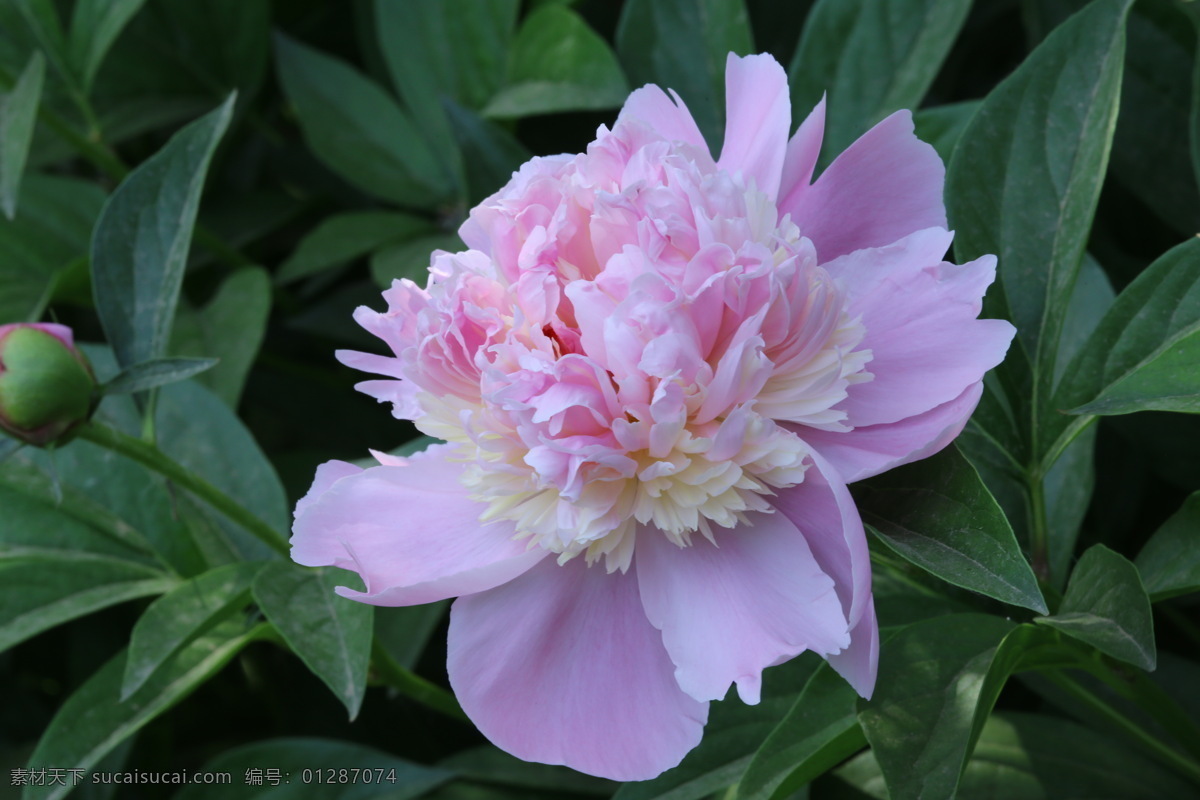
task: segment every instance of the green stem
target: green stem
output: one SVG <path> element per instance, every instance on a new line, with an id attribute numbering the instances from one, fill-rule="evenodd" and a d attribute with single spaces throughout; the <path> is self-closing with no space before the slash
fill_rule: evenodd
<path id="1" fill-rule="evenodd" d="M 1186 757 L 1150 733 L 1063 673 L 1048 670 L 1041 673 L 1047 679 L 1105 719 L 1141 745 L 1146 752 L 1161 763 L 1173 769 L 1193 782 L 1200 786 L 1200 765 Z"/>
<path id="2" fill-rule="evenodd" d="M 451 693 L 405 668 L 395 661 L 376 639 L 372 645 L 372 663 L 376 672 L 383 681 L 412 699 L 432 709 L 455 719 L 470 723 L 469 719 Z"/>
<path id="3" fill-rule="evenodd" d="M 1028 477 L 1030 508 L 1030 533 L 1032 552 L 1032 569 L 1041 583 L 1048 584 L 1050 579 L 1049 554 L 1048 552 L 1049 530 L 1044 490 L 1044 477 L 1032 470 Z"/>
<path id="4" fill-rule="evenodd" d="M 160 474 L 196 495 L 279 553 L 287 555 L 289 551 L 289 544 L 283 536 L 226 494 L 202 478 L 163 454 L 156 446 L 95 421 L 89 421 L 76 430 L 78 436 L 125 456 Z"/>

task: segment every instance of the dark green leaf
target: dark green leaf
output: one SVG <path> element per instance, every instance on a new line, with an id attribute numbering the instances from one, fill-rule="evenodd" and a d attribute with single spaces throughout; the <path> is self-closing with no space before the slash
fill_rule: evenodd
<path id="1" fill-rule="evenodd" d="M 863 516 L 890 548 L 909 560 L 950 583 L 1010 603 L 1045 613 L 1046 607 L 1035 578 L 1004 515 L 970 463 L 952 446 L 933 457 L 908 465 L 856 485 L 855 490 Z"/>
<path id="2" fill-rule="evenodd" d="M 377 211 L 362 211 L 341 214 L 329 217 L 303 238 L 293 253 L 281 266 L 275 277 L 276 283 L 286 284 L 361 257 L 390 242 L 412 238 L 417 235 L 436 232 L 434 226 L 425 219 L 407 214 Z"/>
<path id="3" fill-rule="evenodd" d="M 125 26 L 144 4 L 146 0 L 79 0 L 73 12 L 68 45 L 71 61 L 86 92 L 91 85 L 106 54 Z"/>
<path id="4" fill-rule="evenodd" d="M 1193 238 L 1174 248 L 1155 261 L 1119 295 L 1065 375 L 1055 402 L 1058 408 L 1080 414 L 1121 414 L 1144 410 L 1200 411 L 1200 288 L 1200 240 Z"/>
<path id="5" fill-rule="evenodd" d="M 565 767 L 526 762 L 489 745 L 459 753 L 438 763 L 439 767 L 452 771 L 463 779 L 545 792 L 551 791 L 567 795 L 595 795 L 610 797 L 619 785 L 607 780 L 586 775 Z"/>
<path id="6" fill-rule="evenodd" d="M 811 678 L 792 709 L 761 746 L 748 767 L 739 785 L 738 797 L 747 800 L 769 800 L 774 797 L 786 797 L 867 744 L 857 717 L 857 692 L 828 666 L 822 665 Z"/>
<path id="7" fill-rule="evenodd" d="M 440 161 L 407 112 L 379 86 L 343 62 L 280 35 L 276 41 L 277 63 L 282 84 L 295 110 L 307 142 L 317 156 L 340 175 L 363 190 L 399 204 L 419 208 L 433 208 L 454 198 L 457 189 L 451 169 Z"/>
<path id="8" fill-rule="evenodd" d="M 918 107 L 956 39 L 971 6 L 971 0 L 821 0 L 810 13 L 789 70 L 793 117 L 798 124 L 828 91 L 824 152 L 836 155 L 878 121 L 897 110 Z"/>
<path id="9" fill-rule="evenodd" d="M 217 358 L 218 362 L 213 369 L 200 375 L 198 382 L 205 385 L 233 409 L 238 405 L 246 378 L 255 359 L 264 336 L 271 307 L 271 284 L 266 271 L 258 267 L 246 267 L 228 275 L 207 305 L 197 310 L 183 303 L 179 308 L 172 337 L 171 350 L 173 354 Z"/>
<path id="10" fill-rule="evenodd" d="M 11 221 L 16 214 L 21 180 L 33 135 L 45 72 L 45 62 L 40 52 L 35 52 L 10 92 L 0 97 L 0 208 Z"/>
<path id="11" fill-rule="evenodd" d="M 132 631 L 122 682 L 120 699 L 125 700 L 142 687 L 165 662 L 181 648 L 210 629 L 224 618 L 250 602 L 250 586 L 262 564 L 242 562 L 217 568 L 180 584 L 151 604 L 139 618 Z"/>
<path id="12" fill-rule="evenodd" d="M 1118 554 L 1102 545 L 1095 545 L 1086 551 L 1075 566 L 1062 603 L 1056 615 L 1036 618 L 1039 623 L 1051 626 L 1114 657 L 1134 664 L 1147 670 L 1153 670 L 1156 662 L 1153 621 L 1149 598 L 1134 565 Z"/>
<path id="13" fill-rule="evenodd" d="M 253 585 L 254 599 L 291 648 L 346 706 L 352 719 L 357 715 L 365 691 L 372 634 L 372 606 L 352 601 L 334 594 L 334 587 L 345 584 L 347 579 L 341 571 L 332 569 L 308 569 L 289 563 L 277 562 L 269 565 L 260 572 Z"/>
<path id="14" fill-rule="evenodd" d="M 130 394 L 187 379 L 217 365 L 217 360 L 209 358 L 157 358 L 128 367 L 103 385 L 102 390 L 104 394 Z"/>
<path id="15" fill-rule="evenodd" d="M 630 90 L 615 56 L 605 41 L 576 13 L 560 5 L 548 5 L 534 12 L 524 21 L 514 40 L 509 62 L 507 86 L 496 94 L 483 110 L 484 116 L 506 118 L 557 112 L 613 108 L 622 104 Z"/>
<path id="16" fill-rule="evenodd" d="M 91 268 L 97 309 L 106 334 L 122 367 L 165 356 L 201 193 L 211 157 L 230 120 L 234 99 L 232 95 L 221 107 L 175 134 L 166 146 L 131 173 L 109 198 L 98 220 L 92 242 Z"/>
<path id="17" fill-rule="evenodd" d="M 377 797 L 381 800 L 406 800 L 420 796 L 455 776 L 450 772 L 413 763 L 356 743 L 314 738 L 286 738 L 260 741 L 225 752 L 205 764 L 204 769 L 209 772 L 226 772 L 236 776 L 233 784 L 225 785 L 189 784 L 175 796 L 176 800 L 220 800 L 243 798 L 257 800 L 364 800 Z M 314 782 L 312 775 L 354 768 L 361 770 L 356 781 L 341 784 Z M 264 780 L 260 785 L 248 784 L 243 777 L 256 772 L 263 774 Z M 279 783 L 266 779 L 265 772 L 278 769 Z M 367 769 L 371 771 L 370 780 L 366 776 Z"/>
<path id="18" fill-rule="evenodd" d="M 464 249 L 461 241 L 456 234 L 436 234 L 416 238 L 384 247 L 372 255 L 370 261 L 371 274 L 378 285 L 386 288 L 391 286 L 393 279 L 408 278 L 423 287 L 427 283 L 432 253 L 437 250 L 456 252 Z"/>
<path id="19" fill-rule="evenodd" d="M 219 670 L 259 633 L 257 629 L 246 632 L 242 624 L 230 622 L 194 641 L 179 651 L 135 694 L 123 701 L 119 697 L 126 656 L 125 650 L 112 658 L 65 701 L 44 733 L 29 761 L 32 766 L 90 769 L 116 746 L 188 695 Z M 67 794 L 71 786 L 47 784 L 27 786 L 22 796 L 23 800 L 57 800 Z"/>
<path id="20" fill-rule="evenodd" d="M 486 198 L 508 183 L 515 171 L 533 156 L 516 138 L 501 126 L 479 117 L 476 113 L 447 100 L 446 108 L 460 147 L 464 156 L 469 203 L 474 204 Z"/>
<path id="21" fill-rule="evenodd" d="M 1161 526 L 1143 547 L 1135 561 L 1142 580 L 1152 600 L 1157 601 L 1181 594 L 1200 590 L 1200 492 L 1191 494 L 1181 508 Z"/>
<path id="22" fill-rule="evenodd" d="M 448 604 L 443 602 L 405 607 L 377 607 L 374 613 L 374 636 L 376 641 L 397 664 L 408 670 L 414 669 L 431 636 L 446 613 Z"/>
<path id="23" fill-rule="evenodd" d="M 883 772 L 892 800 L 952 798 L 978 732 L 995 699 L 993 692 L 984 690 L 1001 642 L 1014 626 L 999 617 L 966 614 L 936 618 L 907 627 L 886 643 L 881 653 L 879 675 L 872 701 L 862 703 L 859 720 Z"/>
<path id="24" fill-rule="evenodd" d="M 957 103 L 919 110 L 914 113 L 914 124 L 917 137 L 933 146 L 944 163 L 950 163 L 954 149 L 970 121 L 983 101 L 965 101 Z"/>
<path id="25" fill-rule="evenodd" d="M 677 91 L 684 100 L 713 152 L 719 152 L 723 137 L 725 106 L 724 81 L 727 54 L 746 55 L 754 49 L 744 0 L 630 0 L 624 4 L 616 35 L 617 52 L 631 84 L 635 86 L 652 83 Z"/>
<path id="26" fill-rule="evenodd" d="M 97 554 L 39 547 L 0 545 L 0 651 L 64 622 L 128 600 L 165 592 L 175 584 L 175 580 L 163 572 L 139 562 Z"/>
<path id="27" fill-rule="evenodd" d="M 104 201 L 104 193 L 95 184 L 80 180 L 28 174 L 22 182 L 20 203 L 15 220 L 0 218 L 0 268 L 0 320 L 39 320 L 52 295 L 57 281 L 73 262 L 86 255 L 93 225 Z"/>

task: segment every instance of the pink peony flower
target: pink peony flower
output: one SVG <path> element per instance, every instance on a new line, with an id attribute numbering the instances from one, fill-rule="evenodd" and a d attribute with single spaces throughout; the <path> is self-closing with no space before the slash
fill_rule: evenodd
<path id="1" fill-rule="evenodd" d="M 933 149 L 915 138 L 909 112 L 896 113 L 868 132 L 811 183 L 823 130 L 823 103 L 788 141 L 790 110 L 785 73 L 770 56 L 730 57 L 727 66 L 728 119 L 723 149 L 716 162 L 681 99 L 650 85 L 632 93 L 611 131 L 603 126 L 585 154 L 534 159 L 472 213 L 460 232 L 470 251 L 434 254 L 427 287 L 402 279 L 385 292 L 387 312 L 359 308 L 355 319 L 390 346 L 390 356 L 339 353 L 345 364 L 387 377 L 358 385 L 443 443 L 409 459 L 377 455 L 380 465 L 364 470 L 342 462 L 325 463 L 296 511 L 292 557 L 301 564 L 341 566 L 361 574 L 367 591 L 338 590 L 344 596 L 379 605 L 407 605 L 458 596 L 451 614 L 448 667 L 451 682 L 467 714 L 494 744 L 517 756 L 621 780 L 649 779 L 677 763 L 700 739 L 709 705 L 735 684 L 744 702 L 758 703 L 762 670 L 812 649 L 867 697 L 875 683 L 878 649 L 867 542 L 845 484 L 935 453 L 958 435 L 980 397 L 982 376 L 1003 358 L 1014 331 L 1006 321 L 976 319 L 996 269 L 993 256 L 960 266 L 942 261 L 951 241 L 941 197 L 944 169 Z"/>

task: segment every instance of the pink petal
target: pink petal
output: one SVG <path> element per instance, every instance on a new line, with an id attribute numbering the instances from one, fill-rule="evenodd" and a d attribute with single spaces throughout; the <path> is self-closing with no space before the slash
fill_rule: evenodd
<path id="1" fill-rule="evenodd" d="M 646 123 L 660 135 L 668 140 L 684 142 L 708 152 L 708 146 L 689 111 L 681 98 L 672 90 L 670 98 L 656 85 L 647 85 L 632 92 L 626 101 L 618 117 L 617 124 L 626 118 L 634 118 Z"/>
<path id="2" fill-rule="evenodd" d="M 981 309 L 983 295 L 995 276 L 996 259 L 989 255 L 962 266 L 940 262 L 952 235 L 939 228 L 916 233 L 886 247 L 858 251 L 823 266 L 848 292 L 848 314 L 861 317 L 867 334 L 860 347 L 872 350 L 873 357 L 866 367 L 874 379 L 850 387 L 848 397 L 837 407 L 848 412 L 847 422 L 856 427 L 891 423 L 922 413 L 955 399 L 1003 359 L 1015 331 L 1007 321 L 976 319 Z"/>
<path id="3" fill-rule="evenodd" d="M 781 209 L 795 207 L 801 194 L 809 188 L 813 172 L 818 159 L 823 141 L 823 132 L 826 115 L 826 103 L 824 95 L 799 127 L 787 146 L 777 206 Z"/>
<path id="4" fill-rule="evenodd" d="M 762 670 L 811 649 L 823 655 L 839 651 L 850 644 L 847 621 L 831 580 L 816 563 L 804 536 L 784 514 L 753 514 L 753 526 L 717 531 L 718 546 L 695 534 L 691 546 L 680 548 L 655 530 L 640 531 L 634 559 L 643 603 L 650 623 L 661 630 L 667 651 L 676 666 L 675 676 L 682 690 L 699 700 L 722 699 L 733 681 L 743 701 L 753 704 L 759 702 Z"/>
<path id="5" fill-rule="evenodd" d="M 339 586 L 338 594 L 375 605 L 392 606 L 419 604 L 489 589 L 518 577 L 546 555 L 546 551 L 515 540 L 511 522 L 479 523 L 484 505 L 471 500 L 458 479 L 463 465 L 447 460 L 448 446 L 434 446 L 408 459 L 403 466 L 380 466 L 357 472 L 335 462 L 319 471 L 312 491 L 298 504 L 292 539 L 292 559 L 307 566 L 333 565 L 359 573 L 368 587 L 364 593 Z"/>
<path id="6" fill-rule="evenodd" d="M 798 528 L 803 535 L 821 571 L 833 579 L 837 594 L 851 629 L 855 628 L 871 603 L 871 569 L 865 532 L 855 504 L 839 475 L 818 453 L 812 453 L 813 465 L 805 474 L 803 482 L 795 487 L 779 490 L 771 503 Z"/>
<path id="7" fill-rule="evenodd" d="M 879 631 L 873 601 L 870 598 L 862 616 L 851 632 L 851 646 L 840 653 L 825 657 L 826 661 L 863 697 L 869 700 L 873 693 L 878 671 L 879 643 Z"/>
<path id="8" fill-rule="evenodd" d="M 548 558 L 515 581 L 487 592 L 459 599 L 452 608 L 448 646 L 448 671 L 454 691 L 473 722 L 498 747 L 524 760 L 566 765 L 583 772 L 622 781 L 649 779 L 672 767 L 700 741 L 708 707 L 680 691 L 659 634 L 645 618 L 634 574 L 607 573 L 601 564 L 589 568 L 580 557 L 562 566 Z"/>
<path id="9" fill-rule="evenodd" d="M 742 172 L 747 182 L 753 178 L 759 190 L 773 199 L 778 193 L 787 145 L 788 132 L 791 122 L 791 114 L 786 72 L 770 55 L 753 55 L 740 58 L 731 53 L 727 56 L 726 75 L 726 125 L 724 142 L 718 166 L 732 173 Z"/>
<path id="10" fill-rule="evenodd" d="M 966 388 L 959 396 L 928 411 L 896 422 L 857 428 L 849 432 L 833 432 L 787 425 L 824 456 L 847 484 L 882 473 L 895 467 L 921 460 L 940 451 L 959 435 L 977 405 L 983 390 L 982 381 Z"/>
<path id="11" fill-rule="evenodd" d="M 803 235 L 812 240 L 822 263 L 862 248 L 883 246 L 916 231 L 933 227 L 947 227 L 942 195 L 945 169 L 933 148 L 915 137 L 910 111 L 898 111 L 882 121 L 847 148 L 808 190 L 789 193 L 788 202 L 779 204 L 779 216 L 789 213 Z"/>

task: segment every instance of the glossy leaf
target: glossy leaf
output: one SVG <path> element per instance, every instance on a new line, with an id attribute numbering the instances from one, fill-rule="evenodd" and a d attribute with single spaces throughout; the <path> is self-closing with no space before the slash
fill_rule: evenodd
<path id="1" fill-rule="evenodd" d="M 1087 550 L 1076 564 L 1061 605 L 1054 616 L 1036 618 L 1036 622 L 1051 626 L 1112 656 L 1152 671 L 1156 662 L 1153 619 L 1149 600 L 1136 567 L 1125 558 L 1102 545 L 1095 545 Z"/>
<path id="2" fill-rule="evenodd" d="M 13 219 L 16 213 L 21 181 L 33 136 L 45 73 L 45 60 L 39 52 L 35 52 L 11 90 L 0 97 L 0 208 L 8 219 Z"/>
<path id="3" fill-rule="evenodd" d="M 753 51 L 753 43 L 744 0 L 630 0 L 624 4 L 616 35 L 617 52 L 632 86 L 654 83 L 678 92 L 688 107 L 713 152 L 718 154 L 723 138 L 725 98 L 724 79 L 727 54 L 746 55 Z"/>
<path id="4" fill-rule="evenodd" d="M 1046 607 L 1034 575 L 1005 517 L 973 467 L 953 446 L 933 457 L 894 470 L 854 486 L 863 518 L 893 551 L 948 582 L 1006 602 L 1045 613 Z"/>
<path id="5" fill-rule="evenodd" d="M 612 108 L 622 104 L 630 90 L 615 55 L 604 40 L 576 13 L 560 5 L 547 5 L 530 14 L 522 24 L 513 42 L 509 63 L 507 85 L 495 95 L 483 110 L 484 116 L 506 118 L 558 112 Z"/>
<path id="6" fill-rule="evenodd" d="M 285 284 L 346 263 L 365 255 L 390 242 L 410 239 L 419 234 L 432 232 L 436 230 L 428 220 L 406 214 L 378 211 L 363 211 L 339 214 L 327 218 L 301 240 L 295 251 L 281 266 L 275 277 L 276 284 Z"/>
<path id="7" fill-rule="evenodd" d="M 1031 361 L 1049 376 L 1065 309 L 1079 269 L 1107 162 L 1117 111 L 1124 50 L 1124 22 L 1132 0 L 1097 0 L 1056 29 L 1015 71 L 989 94 L 961 137 L 948 170 L 946 192 L 951 227 L 956 230 L 955 252 L 960 263 L 990 253 L 999 256 L 999 286 L 992 289 L 993 303 L 1001 299 L 1017 330 L 1017 340 Z"/>
<path id="8" fill-rule="evenodd" d="M 439 602 L 407 607 L 376 607 L 373 620 L 374 639 L 399 666 L 409 670 L 413 669 L 438 625 L 445 616 L 449 603 Z"/>
<path id="9" fill-rule="evenodd" d="M 109 198 L 98 220 L 92 242 L 91 267 L 96 306 L 107 337 L 122 368 L 166 355 L 201 192 L 212 155 L 230 120 L 234 101 L 233 95 L 221 107 L 175 134 L 166 146 L 131 173 Z"/>
<path id="10" fill-rule="evenodd" d="M 347 708 L 352 720 L 357 714 L 365 692 L 372 633 L 372 606 L 342 598 L 334 593 L 334 588 L 347 582 L 344 573 L 335 569 L 315 570 L 277 561 L 263 569 L 254 581 L 253 594 L 257 603 L 297 656 L 328 686 Z"/>
<path id="11" fill-rule="evenodd" d="M 1141 550 L 1135 561 L 1142 581 L 1152 600 L 1156 601 L 1200 590 L 1200 518 L 1200 492 L 1191 494 L 1181 508 L 1159 528 Z"/>
<path id="12" fill-rule="evenodd" d="M 222 785 L 189 784 L 175 795 L 176 800 L 221 800 L 241 798 L 260 800 L 317 800 L 366 800 L 377 797 L 388 800 L 405 800 L 421 796 L 454 777 L 452 772 L 406 761 L 374 748 L 351 742 L 312 738 L 279 738 L 256 742 L 227 751 L 207 762 L 203 768 L 210 772 L 227 772 L 237 776 L 232 784 Z M 358 780 L 351 781 L 349 771 L 343 783 L 311 783 L 313 774 L 325 775 L 331 769 L 336 777 L 339 770 L 359 769 Z M 261 785 L 248 784 L 240 778 L 253 771 L 263 772 L 267 769 L 279 771 L 279 784 L 265 778 Z M 311 782 L 303 781 L 307 771 Z M 369 780 L 364 773 L 371 771 Z"/>
<path id="13" fill-rule="evenodd" d="M 1077 414 L 1121 414 L 1144 410 L 1200 411 L 1200 308 L 1200 240 L 1193 238 L 1174 248 L 1155 261 L 1120 294 L 1065 375 L 1055 403 L 1061 408 Z"/>
<path id="14" fill-rule="evenodd" d="M 917 109 L 955 41 L 971 7 L 971 0 L 820 0 L 810 13 L 788 71 L 794 123 L 798 124 L 827 92 L 827 109 L 824 152 L 838 154 L 863 133 L 895 110 Z"/>
<path id="15" fill-rule="evenodd" d="M 259 267 L 244 267 L 227 276 L 207 304 L 197 309 L 182 303 L 178 311 L 171 343 L 171 351 L 174 355 L 217 358 L 217 362 L 213 369 L 198 375 L 198 382 L 206 386 L 232 408 L 237 407 L 249 372 L 265 335 L 271 304 L 271 283 L 266 271 Z"/>
<path id="16" fill-rule="evenodd" d="M 277 65 L 283 87 L 294 108 L 308 145 L 323 162 L 351 183 L 380 198 L 414 208 L 433 208 L 455 197 L 456 187 L 452 169 L 440 161 L 420 132 L 412 116 L 375 83 L 341 61 L 280 35 L 276 40 Z"/>
<path id="17" fill-rule="evenodd" d="M 873 699 L 860 707 L 859 720 L 886 779 L 891 800 L 952 798 L 974 743 L 973 731 L 980 729 L 996 696 L 983 690 L 1001 642 L 1014 626 L 999 617 L 965 614 L 931 619 L 906 628 L 886 643 Z"/>
<path id="18" fill-rule="evenodd" d="M 105 394 L 130 394 L 187 379 L 211 368 L 217 364 L 217 359 L 189 358 L 160 358 L 145 361 L 125 369 L 103 385 L 102 390 Z"/>
<path id="19" fill-rule="evenodd" d="M 121 686 L 120 700 L 125 700 L 143 686 L 166 661 L 188 643 L 204 633 L 224 618 L 250 602 L 250 586 L 262 564 L 242 562 L 217 568 L 180 584 L 151 604 L 139 618 L 132 631 Z"/>
<path id="20" fill-rule="evenodd" d="M 433 252 L 439 250 L 454 252 L 464 249 L 464 245 L 456 234 L 432 234 L 425 236 L 420 236 L 386 246 L 371 255 L 370 270 L 373 278 L 378 285 L 385 288 L 390 286 L 395 279 L 408 278 L 423 287 L 427 283 Z"/>
<path id="21" fill-rule="evenodd" d="M 866 741 L 857 717 L 858 695 L 850 685 L 826 665 L 822 665 L 812 677 L 790 711 L 757 751 L 739 785 L 738 796 L 744 800 L 768 800 L 775 797 L 785 797 L 865 746 Z"/>
<path id="22" fill-rule="evenodd" d="M 106 54 L 128 22 L 144 6 L 145 0 L 79 0 L 74 9 L 68 43 L 71 60 L 85 91 L 90 87 Z"/>
<path id="23" fill-rule="evenodd" d="M 228 623 L 187 645 L 174 656 L 137 692 L 125 700 L 119 699 L 127 652 L 123 651 L 110 660 L 71 695 L 58 710 L 29 759 L 31 765 L 91 769 L 116 746 L 184 698 L 219 670 L 259 633 L 256 629 L 247 632 L 240 623 Z M 22 795 L 23 800 L 57 800 L 67 794 L 71 786 L 46 784 L 27 786 Z"/>

